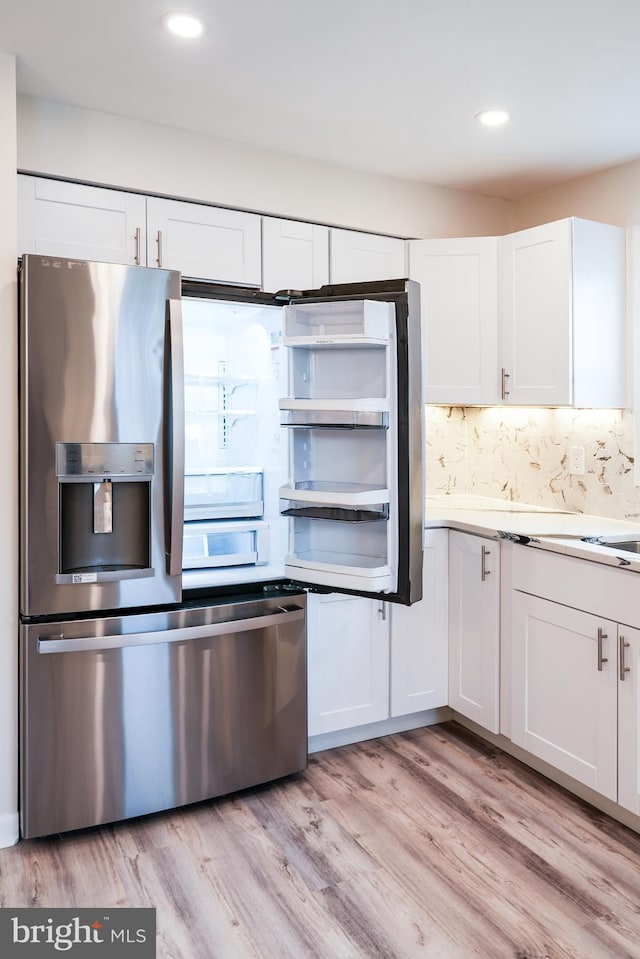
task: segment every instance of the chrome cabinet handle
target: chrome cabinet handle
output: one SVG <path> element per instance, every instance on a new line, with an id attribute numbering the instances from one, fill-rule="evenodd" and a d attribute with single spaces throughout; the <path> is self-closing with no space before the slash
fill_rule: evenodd
<path id="1" fill-rule="evenodd" d="M 135 250 L 134 261 L 136 265 L 140 265 L 140 252 L 141 234 L 141 230 L 138 226 L 135 231 Z"/>
<path id="2" fill-rule="evenodd" d="M 607 639 L 608 636 L 600 626 L 597 631 L 597 653 L 598 671 L 602 671 L 604 663 L 608 662 L 608 658 L 603 656 L 603 640 Z"/>
<path id="3" fill-rule="evenodd" d="M 382 602 L 380 605 L 379 610 L 380 619 L 384 622 L 387 618 L 386 603 Z"/>
<path id="4" fill-rule="evenodd" d="M 487 567 L 486 561 L 487 557 L 491 555 L 491 551 L 487 547 L 483 545 L 481 548 L 481 580 L 484 582 L 489 575 L 491 571 Z"/>
<path id="5" fill-rule="evenodd" d="M 510 394 L 510 392 L 507 388 L 510 375 L 505 368 L 501 368 L 501 397 L 504 401 Z"/>
<path id="6" fill-rule="evenodd" d="M 625 673 L 630 672 L 630 666 L 625 666 L 625 649 L 629 647 L 630 643 L 625 641 L 624 636 L 620 634 L 619 641 L 619 675 L 620 681 L 624 681 L 625 677 Z"/>
<path id="7" fill-rule="evenodd" d="M 158 267 L 162 268 L 163 248 L 163 242 L 162 231 L 158 229 L 157 234 L 157 263 Z"/>

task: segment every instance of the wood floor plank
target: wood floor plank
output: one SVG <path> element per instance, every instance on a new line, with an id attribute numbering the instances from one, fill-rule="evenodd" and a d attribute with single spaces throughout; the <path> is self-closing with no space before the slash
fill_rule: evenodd
<path id="1" fill-rule="evenodd" d="M 640 860 L 640 836 L 618 824 L 611 842 L 606 832 L 613 820 L 534 772 L 530 791 L 523 793 L 522 786 L 532 772 L 516 760 L 501 754 L 503 775 L 489 779 L 486 774 L 487 755 L 479 764 L 475 776 L 466 757 L 460 758 L 445 730 L 443 735 L 429 739 L 430 757 L 444 764 L 450 771 L 459 768 L 466 801 L 495 822 L 497 827 L 540 859 L 544 867 L 579 877 L 580 886 L 590 892 L 597 888 L 601 893 L 601 913 L 620 907 L 640 913 L 640 886 L 638 868 Z M 414 747 L 411 736 L 391 746 L 416 759 L 424 756 L 418 745 Z M 610 884 L 604 871 L 610 866 L 613 856 L 616 864 L 616 884 Z M 505 782 L 509 777 L 511 782 L 511 790 Z M 586 902 L 587 911 L 593 907 Z"/>
<path id="2" fill-rule="evenodd" d="M 313 755 L 306 773 L 230 797 L 140 819 L 44 840 L 26 841 L 0 852 L 0 904 L 7 906 L 156 906 L 160 959 L 421 959 L 640 959 L 640 837 L 455 724 L 446 724 Z"/>
<path id="3" fill-rule="evenodd" d="M 322 889 L 357 877 L 379 868 L 377 862 L 364 850 L 355 837 L 351 836 L 335 818 L 325 815 L 325 804 L 319 801 L 310 802 L 300 795 L 295 783 L 290 783 L 270 790 L 263 790 L 245 799 L 246 804 L 276 846 L 282 850 L 288 862 L 303 878 L 309 888 L 315 890 Z"/>

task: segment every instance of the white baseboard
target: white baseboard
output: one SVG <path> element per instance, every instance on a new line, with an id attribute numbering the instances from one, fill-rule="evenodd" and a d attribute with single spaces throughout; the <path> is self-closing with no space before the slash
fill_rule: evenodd
<path id="1" fill-rule="evenodd" d="M 308 739 L 308 750 L 309 754 L 323 750 L 356 743 L 396 733 L 431 725 L 449 720 L 453 716 L 450 707 L 440 707 L 425 711 L 352 728 L 313 736 Z"/>
<path id="2" fill-rule="evenodd" d="M 0 815 L 0 848 L 5 848 L 15 845 L 19 839 L 19 816 L 17 812 L 12 814 Z"/>

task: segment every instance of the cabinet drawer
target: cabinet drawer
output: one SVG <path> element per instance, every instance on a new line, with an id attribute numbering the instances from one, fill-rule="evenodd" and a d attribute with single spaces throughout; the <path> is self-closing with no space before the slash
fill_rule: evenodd
<path id="1" fill-rule="evenodd" d="M 513 550 L 513 589 L 539 596 L 567 606 L 630 625 L 636 625 L 640 620 L 640 575 L 631 571 L 573 557 L 556 554 L 545 550 L 523 546 L 516 546 Z"/>

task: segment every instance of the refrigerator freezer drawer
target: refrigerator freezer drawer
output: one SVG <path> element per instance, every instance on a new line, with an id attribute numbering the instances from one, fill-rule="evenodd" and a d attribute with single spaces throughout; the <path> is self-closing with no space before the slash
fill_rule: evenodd
<path id="1" fill-rule="evenodd" d="M 305 595 L 288 593 L 267 599 L 251 597 L 164 613 L 23 626 L 21 632 L 22 697 L 21 728 L 21 831 L 25 839 L 128 818 L 225 794 L 300 771 L 307 763 Z"/>

